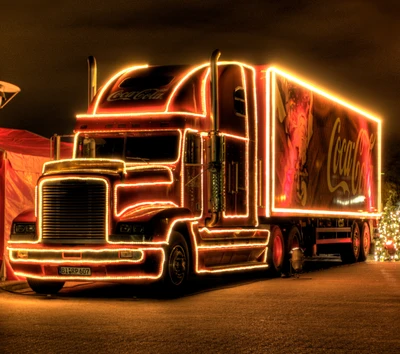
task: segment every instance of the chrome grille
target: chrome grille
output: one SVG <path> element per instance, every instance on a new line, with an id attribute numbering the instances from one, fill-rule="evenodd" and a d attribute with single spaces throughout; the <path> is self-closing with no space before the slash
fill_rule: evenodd
<path id="1" fill-rule="evenodd" d="M 45 239 L 105 239 L 106 225 L 106 218 L 107 200 L 106 196 L 107 190 L 105 181 L 101 180 L 87 179 L 61 179 L 45 181 L 42 186 L 42 237 Z"/>

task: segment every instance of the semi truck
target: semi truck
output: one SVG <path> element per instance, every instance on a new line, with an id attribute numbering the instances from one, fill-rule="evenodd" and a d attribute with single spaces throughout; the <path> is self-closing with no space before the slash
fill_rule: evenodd
<path id="1" fill-rule="evenodd" d="M 305 255 L 336 254 L 347 263 L 367 260 L 380 212 L 381 164 L 381 119 L 363 109 L 278 66 L 266 65 L 249 65 L 241 62 L 220 60 L 221 51 L 215 50 L 207 62 L 197 65 L 135 65 L 117 72 L 97 90 L 97 68 L 95 59 L 89 56 L 89 104 L 87 113 L 77 114 L 72 158 L 46 162 L 37 184 L 35 210 L 26 210 L 14 219 L 8 247 L 9 261 L 16 275 L 26 279 L 36 293 L 58 293 L 66 281 L 159 282 L 167 292 L 178 292 L 193 278 L 208 274 L 263 269 L 269 274 L 279 275 L 287 271 L 293 250 L 301 250 Z"/>

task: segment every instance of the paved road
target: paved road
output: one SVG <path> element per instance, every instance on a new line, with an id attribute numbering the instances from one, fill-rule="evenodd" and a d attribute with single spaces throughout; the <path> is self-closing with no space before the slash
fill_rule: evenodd
<path id="1" fill-rule="evenodd" d="M 50 297 L 35 295 L 28 288 L 12 292 L 0 291 L 0 348 L 3 353 L 381 353 L 400 353 L 400 262 L 395 263 L 367 261 L 369 262 L 345 266 L 332 262 L 326 269 L 304 273 L 298 278 L 284 278 L 268 279 L 259 274 L 230 276 L 225 279 L 215 277 L 199 280 L 183 297 L 176 299 L 165 299 L 154 293 L 155 287 L 130 287 L 114 284 L 68 283 L 58 296 Z"/>

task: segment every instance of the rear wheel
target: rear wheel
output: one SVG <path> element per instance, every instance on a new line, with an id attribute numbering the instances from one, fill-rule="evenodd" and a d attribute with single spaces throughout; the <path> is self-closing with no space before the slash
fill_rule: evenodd
<path id="1" fill-rule="evenodd" d="M 27 281 L 29 285 L 32 290 L 39 294 L 55 294 L 59 292 L 62 288 L 64 286 L 65 282 L 59 281 L 51 281 L 32 278 L 27 278 Z"/>
<path id="2" fill-rule="evenodd" d="M 300 248 L 300 241 L 301 237 L 299 228 L 295 226 L 293 226 L 290 231 L 288 235 L 287 250 L 287 254 L 290 254 L 291 250 L 295 248 Z"/>
<path id="3" fill-rule="evenodd" d="M 268 247 L 267 260 L 269 267 L 270 273 L 275 276 L 279 275 L 282 270 L 284 262 L 285 249 L 285 245 L 283 235 L 281 230 L 279 226 L 273 226 L 271 233 Z"/>
<path id="4" fill-rule="evenodd" d="M 360 250 L 359 261 L 365 261 L 367 258 L 370 252 L 371 242 L 370 234 L 370 230 L 369 226 L 367 222 L 363 222 L 362 224 L 360 242 Z"/>
<path id="5" fill-rule="evenodd" d="M 292 252 L 293 249 L 300 248 L 300 244 L 301 236 L 299 228 L 296 226 L 292 226 L 288 235 L 287 240 L 285 257 L 283 270 L 284 276 L 288 276 L 291 271 L 290 262 L 291 262 Z"/>
<path id="6" fill-rule="evenodd" d="M 360 242 L 361 244 L 360 238 L 361 240 L 360 230 L 357 222 L 354 222 L 352 227 L 351 236 L 351 244 L 349 244 L 343 245 L 343 248 L 340 253 L 342 261 L 345 263 L 356 263 L 360 255 Z"/>
<path id="7" fill-rule="evenodd" d="M 189 261 L 190 261 L 187 243 L 183 236 L 178 232 L 173 232 L 170 239 L 170 243 L 168 248 L 166 251 L 163 278 L 163 285 L 169 294 L 177 294 L 182 290 L 187 282 L 189 275 Z"/>

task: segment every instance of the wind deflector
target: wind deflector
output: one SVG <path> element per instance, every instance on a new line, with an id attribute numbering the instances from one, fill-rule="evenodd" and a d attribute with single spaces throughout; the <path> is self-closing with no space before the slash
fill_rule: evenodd
<path id="1" fill-rule="evenodd" d="M 128 88 L 141 89 L 157 87 L 156 88 L 167 86 L 171 83 L 174 78 L 173 76 L 154 76 L 150 74 L 152 73 L 147 73 L 148 75 L 139 76 L 135 77 L 131 77 L 124 80 L 119 86 L 121 88 Z"/>

